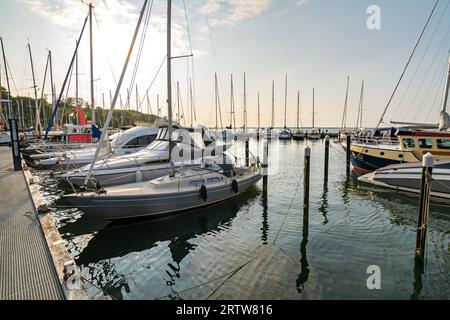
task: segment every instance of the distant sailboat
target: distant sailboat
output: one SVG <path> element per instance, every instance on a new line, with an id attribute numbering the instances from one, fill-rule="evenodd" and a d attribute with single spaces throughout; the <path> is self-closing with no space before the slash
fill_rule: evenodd
<path id="1" fill-rule="evenodd" d="M 312 116 L 312 128 L 310 132 L 308 133 L 307 138 L 310 140 L 317 140 L 321 138 L 321 135 L 319 130 L 315 128 L 315 122 L 314 124 L 315 118 L 315 90 L 313 87 L 313 91 Z"/>
<path id="2" fill-rule="evenodd" d="M 279 137 L 280 140 L 289 140 L 292 138 L 290 129 L 286 126 L 287 107 L 287 76 L 286 74 L 285 81 L 285 100 L 284 119 L 284 127 L 282 131 L 280 132 Z"/>
<path id="3" fill-rule="evenodd" d="M 295 140 L 304 140 L 305 138 L 305 133 L 300 129 L 299 124 L 299 118 L 300 100 L 300 93 L 298 90 L 297 95 L 297 130 L 292 134 L 292 138 Z"/>

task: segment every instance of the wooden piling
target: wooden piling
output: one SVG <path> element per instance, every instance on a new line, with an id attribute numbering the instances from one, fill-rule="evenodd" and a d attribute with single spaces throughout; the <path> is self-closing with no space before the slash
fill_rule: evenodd
<path id="1" fill-rule="evenodd" d="M 424 260 L 427 228 L 430 197 L 431 186 L 432 178 L 432 174 L 434 159 L 431 153 L 427 153 L 423 158 L 422 165 L 422 176 L 420 193 L 419 210 L 419 215 L 417 231 L 416 242 L 415 258 L 420 261 Z"/>
<path id="2" fill-rule="evenodd" d="M 249 166 L 249 139 L 250 138 L 246 137 L 245 142 L 245 165 L 248 166 Z"/>
<path id="3" fill-rule="evenodd" d="M 347 134 L 346 139 L 346 172 L 348 176 L 350 174 L 351 164 L 351 135 L 349 134 Z"/>
<path id="4" fill-rule="evenodd" d="M 268 172 L 268 154 L 269 150 L 268 146 L 268 142 L 266 139 L 263 144 L 263 161 L 261 166 L 262 170 L 263 182 L 263 191 L 265 191 L 267 190 Z"/>
<path id="5" fill-rule="evenodd" d="M 17 119 L 8 119 L 9 123 L 12 152 L 13 157 L 14 171 L 21 171 L 22 169 L 20 151 L 20 145 L 18 129 L 17 124 Z"/>
<path id="6" fill-rule="evenodd" d="M 309 206 L 309 198 L 310 178 L 310 160 L 311 150 L 309 146 L 306 146 L 305 150 L 304 151 L 304 208 L 308 208 Z"/>
<path id="7" fill-rule="evenodd" d="M 329 151 L 330 141 L 330 137 L 327 135 L 325 138 L 325 152 L 324 171 L 324 185 L 327 185 L 328 180 L 329 164 Z"/>

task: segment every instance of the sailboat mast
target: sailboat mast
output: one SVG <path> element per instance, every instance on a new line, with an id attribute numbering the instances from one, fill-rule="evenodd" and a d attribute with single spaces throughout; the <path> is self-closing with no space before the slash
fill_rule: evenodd
<path id="1" fill-rule="evenodd" d="M 93 7 L 91 2 L 89 5 L 89 19 L 90 39 L 90 87 L 91 99 L 92 117 L 92 121 L 95 125 L 96 117 L 95 113 L 94 96 L 94 83 L 93 58 L 93 20 L 92 15 Z"/>
<path id="2" fill-rule="evenodd" d="M 272 106 L 271 123 L 271 129 L 273 129 L 274 125 L 274 81 L 272 81 Z"/>
<path id="3" fill-rule="evenodd" d="M 181 120 L 180 105 L 180 94 L 179 85 L 179 81 L 177 81 L 177 120 L 179 124 L 181 124 Z"/>
<path id="4" fill-rule="evenodd" d="M 172 123 L 173 119 L 172 110 L 172 90 L 171 77 L 172 73 L 171 68 L 171 25 L 172 5 L 171 0 L 168 0 L 167 3 L 167 61 L 167 92 L 168 98 L 167 96 L 168 108 L 168 130 L 169 138 L 168 136 L 169 144 L 169 160 L 171 168 L 170 176 L 174 176 L 174 165 L 171 158 L 172 148 L 172 134 L 173 128 Z"/>
<path id="5" fill-rule="evenodd" d="M 298 91 L 297 94 L 297 128 L 299 131 L 299 116 L 300 100 L 300 91 Z"/>
<path id="6" fill-rule="evenodd" d="M 312 99 L 313 104 L 312 105 L 313 109 L 312 114 L 312 127 L 314 130 L 315 126 L 315 117 L 314 119 L 315 113 L 315 90 L 313 87 L 313 95 Z"/>
<path id="7" fill-rule="evenodd" d="M 356 125 L 356 129 L 360 129 L 358 128 L 362 127 L 362 114 L 363 100 L 364 82 L 363 80 L 362 83 L 360 94 L 360 97 L 358 109 L 357 121 Z"/>
<path id="8" fill-rule="evenodd" d="M 5 71 L 6 80 L 8 93 L 7 94 L 7 112 L 5 112 L 10 119 L 11 115 L 11 108 L 10 95 L 11 95 L 9 79 L 8 68 L 4 46 L 2 37 L 0 37 L 0 41 L 1 45 L 3 59 Z M 8 127 L 8 124 L 5 125 Z"/>
<path id="9" fill-rule="evenodd" d="M 286 73 L 285 80 L 285 102 L 284 119 L 284 127 L 286 130 L 286 123 L 287 107 L 287 75 Z"/>
<path id="10" fill-rule="evenodd" d="M 258 91 L 258 101 L 257 99 L 258 103 L 257 105 L 258 115 L 258 131 L 257 131 L 259 135 L 260 127 L 260 94 Z"/>
<path id="11" fill-rule="evenodd" d="M 79 126 L 79 122 L 78 103 L 78 50 L 77 48 L 75 55 L 76 53 L 75 60 L 75 109 L 76 113 L 77 123 Z M 76 39 L 76 46 L 78 49 L 78 42 Z"/>
<path id="12" fill-rule="evenodd" d="M 217 134 L 218 128 L 218 90 L 217 77 L 217 73 L 215 73 L 215 107 L 215 130 Z"/>
<path id="13" fill-rule="evenodd" d="M 248 132 L 247 131 L 247 109 L 246 92 L 246 74 L 244 71 L 244 118 L 243 125 L 244 133 Z"/>
<path id="14" fill-rule="evenodd" d="M 55 95 L 53 77 L 52 58 L 52 54 L 50 50 L 48 52 L 49 66 L 50 80 L 52 100 L 52 107 L 54 107 L 55 99 Z M 55 121 L 55 125 L 58 126 L 58 116 L 56 116 Z M 41 89 L 44 90 L 44 89 L 45 88 Z"/>
<path id="15" fill-rule="evenodd" d="M 160 112 L 159 99 L 159 94 L 157 94 L 157 116 L 159 117 L 160 116 Z"/>
<path id="16" fill-rule="evenodd" d="M 38 103 L 37 88 L 35 79 L 34 66 L 32 57 L 31 48 L 30 44 L 28 42 L 28 49 L 30 58 L 31 68 L 32 73 L 33 85 L 35 100 L 36 111 L 36 115 L 35 120 L 36 118 L 36 124 L 35 131 L 36 129 L 36 134 L 40 137 L 42 133 L 42 130 L 40 120 L 40 109 Z"/>
<path id="17" fill-rule="evenodd" d="M 346 127 L 347 110 L 348 100 L 349 81 L 349 76 L 347 76 L 346 94 L 345 98 L 344 107 L 343 116 L 341 125 L 341 129 L 345 129 Z"/>
<path id="18" fill-rule="evenodd" d="M 192 87 L 192 83 L 191 78 L 189 78 L 189 82 L 190 96 L 190 127 L 193 127 L 193 98 Z"/>
<path id="19" fill-rule="evenodd" d="M 233 76 L 231 73 L 231 112 L 230 127 L 232 124 L 232 128 L 236 129 L 235 109 L 234 98 L 234 89 L 233 80 Z"/>
<path id="20" fill-rule="evenodd" d="M 446 111 L 446 110 L 448 99 L 450 84 L 450 55 L 449 53 L 448 67 L 448 71 L 447 75 L 445 88 L 443 100 L 442 109 L 442 113 L 445 113 Z"/>

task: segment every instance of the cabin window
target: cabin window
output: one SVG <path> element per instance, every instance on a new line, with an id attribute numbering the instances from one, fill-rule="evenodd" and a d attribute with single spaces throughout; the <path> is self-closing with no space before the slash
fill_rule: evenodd
<path id="1" fill-rule="evenodd" d="M 413 138 L 404 138 L 403 141 L 403 146 L 406 148 L 414 148 L 415 146 L 415 142 Z"/>
<path id="2" fill-rule="evenodd" d="M 450 139 L 437 139 L 437 145 L 438 149 L 450 149 Z"/>
<path id="3" fill-rule="evenodd" d="M 219 183 L 220 181 L 221 180 L 217 177 L 213 177 L 215 178 L 208 178 L 207 181 L 208 184 Z"/>
<path id="4" fill-rule="evenodd" d="M 432 147 L 432 142 L 431 138 L 420 138 L 418 139 L 420 148 L 431 149 Z"/>
<path id="5" fill-rule="evenodd" d="M 148 146 L 150 143 L 155 137 L 155 135 L 145 135 L 147 136 L 143 136 L 137 137 L 128 142 L 123 148 L 140 148 Z"/>
<path id="6" fill-rule="evenodd" d="M 193 180 L 189 182 L 190 187 L 191 186 L 193 186 L 197 187 L 202 185 L 203 183 L 203 179 L 199 179 L 197 180 Z"/>

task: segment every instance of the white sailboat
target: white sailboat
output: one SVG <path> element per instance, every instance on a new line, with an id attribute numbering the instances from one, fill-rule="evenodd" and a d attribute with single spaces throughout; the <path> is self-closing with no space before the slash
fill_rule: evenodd
<path id="1" fill-rule="evenodd" d="M 321 134 L 319 130 L 315 128 L 315 121 L 314 123 L 315 117 L 315 91 L 313 87 L 313 95 L 312 114 L 312 128 L 310 132 L 308 132 L 307 137 L 310 140 L 317 140 L 321 138 Z"/>

